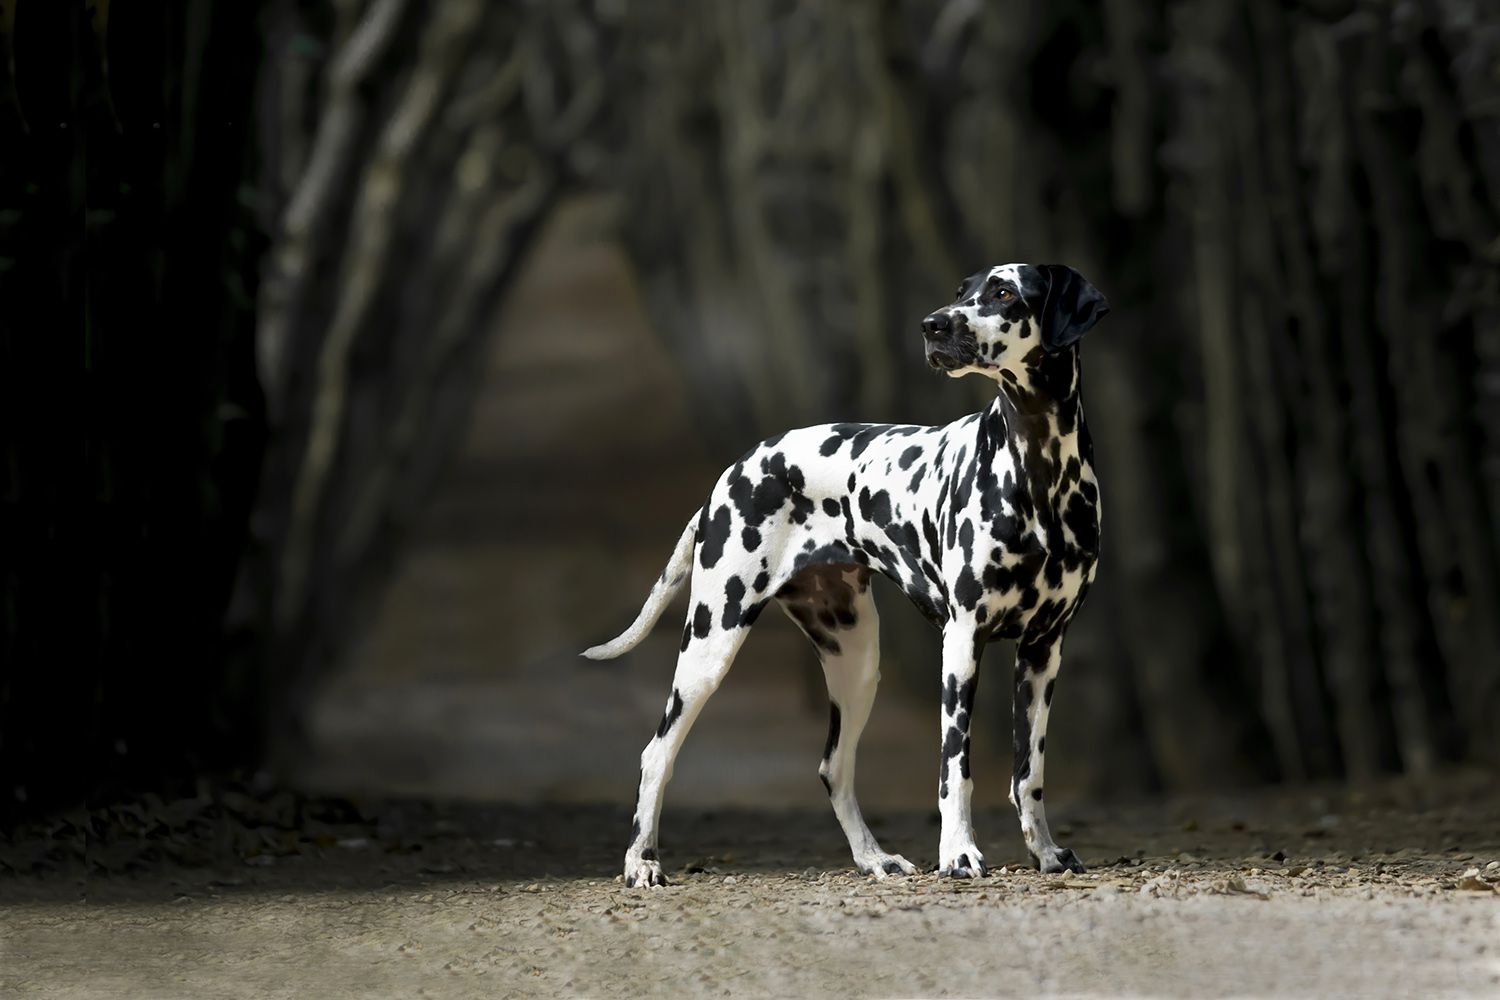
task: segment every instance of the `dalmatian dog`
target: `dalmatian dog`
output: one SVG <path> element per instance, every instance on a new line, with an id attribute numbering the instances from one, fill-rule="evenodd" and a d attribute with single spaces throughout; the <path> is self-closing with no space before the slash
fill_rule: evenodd
<path id="1" fill-rule="evenodd" d="M 1094 578 L 1099 539 L 1099 495 L 1080 398 L 1079 340 L 1109 309 L 1104 297 L 1071 267 L 1009 263 L 965 279 L 953 303 L 928 315 L 922 322 L 927 364 L 952 377 L 974 374 L 996 381 L 997 397 L 982 411 L 941 427 L 840 422 L 790 431 L 761 442 L 720 476 L 703 507 L 691 518 L 638 617 L 621 636 L 582 654 L 595 660 L 619 656 L 643 639 L 680 586 L 690 580 L 690 607 L 665 713 L 642 757 L 638 801 L 623 873 L 627 886 L 666 884 L 656 847 L 663 794 L 684 738 L 765 606 L 774 598 L 811 641 L 821 662 L 831 701 L 829 734 L 819 772 L 859 870 L 880 877 L 918 872 L 909 860 L 883 850 L 863 819 L 854 793 L 856 748 L 874 701 L 879 674 L 879 620 L 869 587 L 871 573 L 884 573 L 940 629 L 942 674 L 939 874 L 963 879 L 987 870 L 972 827 L 969 729 L 981 652 L 990 640 L 1018 640 L 1014 679 L 1014 769 L 1010 792 L 1033 865 L 1044 872 L 1084 871 L 1075 853 L 1054 843 L 1042 807 L 1045 733 L 1065 632 Z"/>

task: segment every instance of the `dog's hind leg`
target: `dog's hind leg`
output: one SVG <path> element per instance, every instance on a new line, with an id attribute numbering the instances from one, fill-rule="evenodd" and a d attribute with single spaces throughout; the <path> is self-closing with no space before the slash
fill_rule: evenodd
<path id="1" fill-rule="evenodd" d="M 822 663 L 830 699 L 830 728 L 819 775 L 828 791 L 834 812 L 848 839 L 856 866 L 863 873 L 872 873 L 882 878 L 894 874 L 917 874 L 915 866 L 903 858 L 883 851 L 862 817 L 855 795 L 855 768 L 858 743 L 873 704 L 879 679 L 879 619 L 869 586 L 869 570 L 855 565 L 826 565 L 803 571 L 777 593 L 779 602 L 813 644 Z"/>
<path id="2" fill-rule="evenodd" d="M 639 790 L 630 844 L 625 855 L 624 876 L 626 886 L 667 884 L 657 854 L 659 821 L 666 783 L 670 780 L 678 751 L 702 708 L 727 673 L 758 611 L 757 605 L 725 629 L 704 603 L 694 601 L 695 610 L 690 612 L 674 676 L 673 687 L 657 732 L 642 754 Z M 695 599 L 699 581 L 695 579 Z"/>
<path id="3" fill-rule="evenodd" d="M 1062 641 L 1060 634 L 1039 640 L 1023 639 L 1019 645 L 1015 671 L 1014 710 L 1014 769 L 1011 797 L 1019 816 L 1023 835 L 1033 864 L 1043 873 L 1073 872 L 1081 873 L 1086 870 L 1072 850 L 1058 847 L 1053 841 L 1047 824 L 1043 802 L 1043 780 L 1046 727 L 1056 679 L 1060 665 Z"/>

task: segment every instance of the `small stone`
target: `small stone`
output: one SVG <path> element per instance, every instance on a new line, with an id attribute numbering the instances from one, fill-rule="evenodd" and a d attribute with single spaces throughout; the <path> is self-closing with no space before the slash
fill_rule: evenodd
<path id="1" fill-rule="evenodd" d="M 723 877 L 723 884 L 728 885 L 737 884 L 738 880 L 736 876 L 731 875 Z"/>
<path id="2" fill-rule="evenodd" d="M 1465 872 L 1457 882 L 1456 887 L 1461 890 L 1490 891 L 1495 891 L 1495 887 L 1478 877 L 1478 868 Z"/>
<path id="3" fill-rule="evenodd" d="M 1487 871 L 1500 870 L 1500 861 L 1491 861 L 1485 866 Z"/>

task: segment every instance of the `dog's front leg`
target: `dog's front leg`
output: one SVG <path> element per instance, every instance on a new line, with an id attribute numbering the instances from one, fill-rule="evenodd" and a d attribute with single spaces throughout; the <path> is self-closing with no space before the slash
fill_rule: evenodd
<path id="1" fill-rule="evenodd" d="M 944 677 L 942 713 L 942 755 L 939 794 L 941 825 L 939 873 L 959 879 L 985 874 L 983 858 L 975 843 L 971 814 L 970 737 L 970 719 L 977 681 L 978 659 L 984 643 L 977 641 L 972 621 L 962 624 L 952 621 L 944 628 L 942 658 Z"/>
<path id="2" fill-rule="evenodd" d="M 1081 873 L 1086 869 L 1071 850 L 1059 847 L 1053 842 L 1045 817 L 1043 782 L 1046 725 L 1060 663 L 1062 642 L 1060 634 L 1038 640 L 1026 638 L 1019 644 L 1014 681 L 1014 769 L 1010 796 L 1019 814 L 1022 831 L 1033 865 L 1044 873 L 1072 872 Z"/>

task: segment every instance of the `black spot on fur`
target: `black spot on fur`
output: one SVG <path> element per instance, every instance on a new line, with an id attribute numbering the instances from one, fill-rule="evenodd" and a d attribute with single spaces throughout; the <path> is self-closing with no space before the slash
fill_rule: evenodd
<path id="1" fill-rule="evenodd" d="M 960 685 L 957 692 L 957 707 L 966 716 L 971 712 L 977 686 L 978 672 Z"/>
<path id="2" fill-rule="evenodd" d="M 692 634 L 692 624 L 690 620 L 689 622 L 685 623 L 680 645 L 680 651 L 686 651 L 690 642 Z"/>
<path id="3" fill-rule="evenodd" d="M 726 603 L 721 619 L 721 627 L 725 630 L 732 630 L 740 625 L 742 616 L 741 604 L 746 592 L 745 585 L 739 576 L 731 576 L 727 582 L 725 591 Z"/>
<path id="4" fill-rule="evenodd" d="M 800 492 L 794 492 L 791 499 L 792 506 L 790 518 L 793 524 L 804 524 L 816 509 L 814 502 Z"/>
<path id="5" fill-rule="evenodd" d="M 728 492 L 740 515 L 747 525 L 756 526 L 781 509 L 791 494 L 790 488 L 784 480 L 772 475 L 765 476 L 758 484 L 752 485 L 749 478 L 742 475 L 730 479 Z"/>
<path id="6" fill-rule="evenodd" d="M 830 701 L 830 721 L 828 735 L 823 756 L 824 761 L 830 760 L 833 753 L 838 745 L 841 733 L 841 715 L 840 710 L 836 702 Z"/>
<path id="7" fill-rule="evenodd" d="M 731 526 L 731 515 L 727 505 L 720 505 L 710 520 L 705 505 L 698 532 L 701 544 L 700 553 L 700 564 L 705 568 L 713 568 L 722 556 Z"/>
<path id="8" fill-rule="evenodd" d="M 762 570 L 756 577 L 752 585 L 754 592 L 761 593 L 765 591 L 769 584 L 770 578 L 768 572 Z"/>
<path id="9" fill-rule="evenodd" d="M 1063 521 L 1072 532 L 1079 548 L 1088 553 L 1095 553 L 1098 548 L 1098 523 L 1096 507 L 1086 499 L 1081 491 L 1073 494 L 1063 515 Z"/>
<path id="10" fill-rule="evenodd" d="M 934 562 L 941 563 L 940 540 L 937 529 L 928 511 L 924 510 L 922 516 L 922 528 L 923 536 L 928 544 L 931 558 Z"/>
<path id="11" fill-rule="evenodd" d="M 1055 679 L 1048 681 L 1044 690 L 1043 699 L 1045 706 L 1050 706 L 1053 696 L 1055 684 Z"/>
<path id="12" fill-rule="evenodd" d="M 820 771 L 819 778 L 825 788 L 825 790 L 831 797 L 832 789 L 828 776 Z"/>
<path id="13" fill-rule="evenodd" d="M 955 726 L 950 726 L 946 732 L 943 750 L 943 756 L 950 759 L 958 757 L 963 751 L 963 746 L 965 738 L 961 731 Z"/>
<path id="14" fill-rule="evenodd" d="M 1017 785 L 1029 775 L 1031 770 L 1030 749 L 1031 730 L 1029 712 L 1034 695 L 1028 671 L 1023 663 L 1018 662 L 1015 672 L 1013 732 L 1014 763 L 1013 784 Z"/>
<path id="15" fill-rule="evenodd" d="M 641 828 L 639 817 L 633 819 L 630 841 L 632 843 L 639 839 Z"/>
<path id="16" fill-rule="evenodd" d="M 747 607 L 741 619 L 741 626 L 748 628 L 754 624 L 764 609 L 769 600 L 763 600 L 758 602 L 753 603 Z"/>
<path id="17" fill-rule="evenodd" d="M 667 710 L 665 711 L 657 732 L 657 738 L 663 738 L 667 734 L 680 716 L 683 709 L 683 703 L 679 691 L 674 687 L 672 694 L 672 700 Z"/>
<path id="18" fill-rule="evenodd" d="M 954 587 L 953 596 L 965 609 L 972 611 L 984 591 L 968 565 L 963 565 Z"/>
<path id="19" fill-rule="evenodd" d="M 825 514 L 830 517 L 839 517 L 842 511 L 839 502 L 831 498 L 825 498 L 822 502 L 822 507 Z"/>
<path id="20" fill-rule="evenodd" d="M 965 518 L 959 531 L 959 542 L 964 553 L 965 563 L 973 563 L 973 547 L 975 534 L 974 525 L 971 519 Z"/>
<path id="21" fill-rule="evenodd" d="M 852 438 L 850 459 L 858 459 L 873 441 L 887 431 L 891 429 L 890 425 L 878 424 L 870 424 L 866 425 L 854 425 L 861 428 Z"/>
<path id="22" fill-rule="evenodd" d="M 707 605 L 700 602 L 695 609 L 693 624 L 693 634 L 700 639 L 704 638 L 708 635 L 711 625 L 711 613 Z"/>
<path id="23" fill-rule="evenodd" d="M 1039 787 L 1032 790 L 1031 794 L 1031 798 L 1036 801 L 1041 801 L 1043 798 L 1043 789 Z"/>
<path id="24" fill-rule="evenodd" d="M 908 470 L 914 461 L 921 456 L 923 449 L 917 445 L 912 445 L 903 452 L 898 462 L 898 466 L 900 470 L 904 471 Z"/>
<path id="25" fill-rule="evenodd" d="M 1039 738 L 1037 748 L 1037 753 L 1042 755 L 1045 751 L 1045 736 Z"/>
<path id="26" fill-rule="evenodd" d="M 759 531 L 755 528 L 746 526 L 743 530 L 741 536 L 743 545 L 747 552 L 753 552 L 758 548 L 761 542 L 761 536 Z"/>
<path id="27" fill-rule="evenodd" d="M 649 847 L 643 849 L 641 852 L 641 859 L 647 861 L 657 861 L 659 858 L 657 849 Z"/>
<path id="28" fill-rule="evenodd" d="M 882 528 L 889 526 L 892 518 L 891 503 L 889 494 L 885 489 L 872 494 L 867 487 L 860 491 L 858 499 L 861 517 L 866 521 Z"/>

